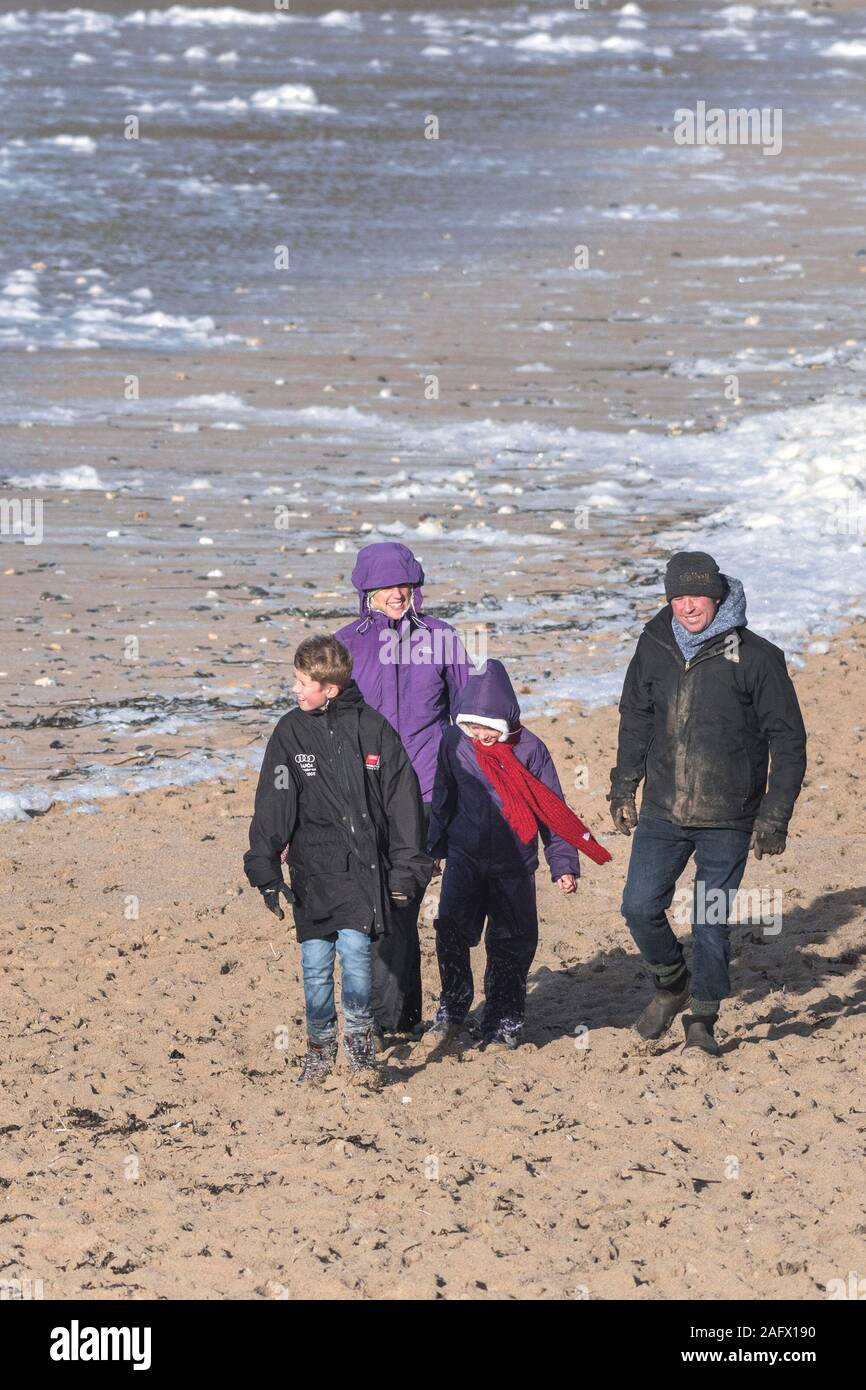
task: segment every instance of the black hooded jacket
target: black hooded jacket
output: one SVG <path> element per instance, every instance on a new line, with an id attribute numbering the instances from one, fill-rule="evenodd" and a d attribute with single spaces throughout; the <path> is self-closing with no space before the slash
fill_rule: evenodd
<path id="1" fill-rule="evenodd" d="M 755 820 L 786 831 L 806 770 L 806 735 L 797 698 L 781 649 L 741 626 L 709 639 L 687 663 L 671 630 L 672 611 L 669 603 L 646 625 L 626 674 L 620 705 L 620 725 L 617 762 L 611 773 L 612 796 L 633 792 L 645 778 L 641 811 L 685 826 L 751 829 Z"/>
<path id="2" fill-rule="evenodd" d="M 311 713 L 295 707 L 280 719 L 267 747 L 258 784 L 248 850 L 244 857 L 245 874 L 255 888 L 281 882 L 281 854 L 286 844 L 298 941 L 320 937 L 348 928 L 369 932 L 374 939 L 388 933 L 392 921 L 391 892 L 419 897 L 430 879 L 433 864 L 424 851 L 426 828 L 418 780 L 400 740 L 386 719 L 366 704 L 354 680 L 325 709 Z"/>

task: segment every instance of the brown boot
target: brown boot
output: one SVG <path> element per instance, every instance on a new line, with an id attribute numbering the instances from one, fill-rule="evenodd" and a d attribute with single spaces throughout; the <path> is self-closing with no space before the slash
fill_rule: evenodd
<path id="1" fill-rule="evenodd" d="M 654 995 L 635 1023 L 635 1029 L 644 1040 L 657 1040 L 666 1032 L 677 1013 L 685 1007 L 689 999 L 690 981 L 688 973 L 684 968 L 682 974 L 674 979 L 669 986 L 661 987 L 657 981 Z"/>
<path id="2" fill-rule="evenodd" d="M 686 1015 L 682 1018 L 685 1032 L 685 1048 L 699 1048 L 709 1055 L 714 1056 L 720 1056 L 720 1047 L 714 1036 L 714 1026 L 717 1020 L 715 1016 L 700 1016 Z"/>

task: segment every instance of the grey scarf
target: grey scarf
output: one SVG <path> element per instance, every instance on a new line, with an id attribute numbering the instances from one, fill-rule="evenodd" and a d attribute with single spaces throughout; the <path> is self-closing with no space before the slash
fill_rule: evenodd
<path id="1" fill-rule="evenodd" d="M 747 626 L 746 609 L 746 599 L 742 582 L 738 579 L 723 574 L 728 587 L 728 594 L 720 605 L 714 618 L 710 625 L 702 631 L 694 634 L 689 632 L 673 617 L 671 624 L 673 634 L 685 660 L 689 661 L 694 658 L 705 642 L 735 627 L 743 627 Z"/>

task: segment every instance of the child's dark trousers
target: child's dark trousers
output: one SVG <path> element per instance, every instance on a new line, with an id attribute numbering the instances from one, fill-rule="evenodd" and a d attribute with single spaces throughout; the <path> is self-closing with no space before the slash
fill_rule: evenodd
<path id="1" fill-rule="evenodd" d="M 437 954 L 442 988 L 438 1021 L 458 1026 L 464 1021 L 473 1001 L 474 983 L 470 965 L 470 949 L 479 943 L 486 922 L 485 942 L 487 961 L 484 979 L 485 1004 L 480 1029 L 485 1040 L 518 1034 L 523 1027 L 528 973 L 538 944 L 535 874 L 522 871 L 505 874 L 492 874 L 489 866 L 451 851 L 445 865 L 436 931 Z"/>

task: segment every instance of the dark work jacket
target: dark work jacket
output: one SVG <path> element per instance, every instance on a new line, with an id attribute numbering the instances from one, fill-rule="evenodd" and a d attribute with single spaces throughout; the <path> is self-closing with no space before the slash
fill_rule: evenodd
<path id="1" fill-rule="evenodd" d="M 281 853 L 288 844 L 287 862 L 295 900 L 294 913 L 298 941 L 325 936 L 343 929 L 359 929 L 377 938 L 390 932 L 393 909 L 388 894 L 399 891 L 415 899 L 425 890 L 433 866 L 425 851 L 425 821 L 418 780 L 402 744 L 387 720 L 365 704 L 358 688 L 352 680 L 325 710 L 310 713 L 295 707 L 280 719 L 267 747 L 258 784 L 248 850 L 244 857 L 245 874 L 255 888 L 281 882 Z"/>
<path id="2" fill-rule="evenodd" d="M 633 792 L 645 778 L 641 811 L 686 826 L 750 829 L 756 820 L 786 830 L 806 769 L 806 735 L 795 690 L 787 671 L 783 651 L 743 626 L 709 639 L 687 663 L 683 657 L 671 628 L 672 609 L 667 604 L 645 627 L 626 675 L 621 699 L 617 763 L 611 774 L 612 793 Z"/>

